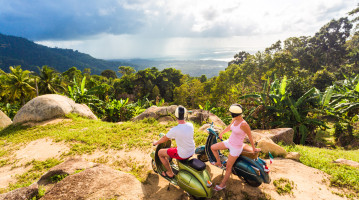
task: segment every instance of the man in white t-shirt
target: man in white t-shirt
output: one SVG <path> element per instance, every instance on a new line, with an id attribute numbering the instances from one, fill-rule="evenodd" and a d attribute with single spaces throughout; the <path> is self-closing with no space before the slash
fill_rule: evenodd
<path id="1" fill-rule="evenodd" d="M 159 150 L 158 155 L 161 161 L 167 170 L 167 171 L 162 173 L 162 176 L 171 178 L 175 177 L 169 163 L 169 158 L 174 158 L 180 160 L 184 160 L 190 158 L 195 152 L 195 145 L 193 137 L 194 131 L 193 124 L 185 121 L 184 119 L 186 114 L 186 109 L 180 105 L 175 111 L 175 115 L 178 121 L 178 125 L 174 127 L 164 136 L 156 142 L 152 142 L 154 146 L 165 142 L 171 139 L 175 139 L 177 147 L 173 148 L 163 149 Z"/>

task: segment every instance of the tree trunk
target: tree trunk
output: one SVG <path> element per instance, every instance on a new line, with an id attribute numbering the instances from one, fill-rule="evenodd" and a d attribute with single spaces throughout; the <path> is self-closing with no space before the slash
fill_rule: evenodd
<path id="1" fill-rule="evenodd" d="M 40 96 L 39 95 L 38 89 L 37 78 L 35 78 L 35 82 L 36 92 L 36 96 Z"/>

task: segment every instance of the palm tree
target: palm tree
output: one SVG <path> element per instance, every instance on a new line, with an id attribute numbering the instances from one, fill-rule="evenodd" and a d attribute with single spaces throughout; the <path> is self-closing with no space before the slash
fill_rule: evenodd
<path id="1" fill-rule="evenodd" d="M 34 97 L 36 93 L 35 92 L 35 88 L 30 85 L 31 80 L 29 75 L 31 72 L 27 70 L 22 71 L 21 66 L 16 66 L 14 69 L 12 66 L 9 68 L 11 72 L 10 73 L 6 73 L 2 70 L 0 70 L 1 75 L 2 74 L 6 76 L 5 77 L 3 81 L 3 87 L 4 89 L 2 91 L 1 96 L 7 97 L 7 100 L 10 101 L 14 102 L 18 100 L 21 101 L 21 104 L 24 105 L 26 101 L 26 99 L 30 99 Z"/>
<path id="2" fill-rule="evenodd" d="M 40 94 L 49 94 L 58 93 L 60 89 L 64 90 L 60 84 L 56 83 L 58 80 L 58 76 L 59 74 L 53 69 L 45 65 L 41 68 L 38 67 L 40 73 L 39 74 L 39 83 L 38 81 L 39 86 L 39 90 Z"/>

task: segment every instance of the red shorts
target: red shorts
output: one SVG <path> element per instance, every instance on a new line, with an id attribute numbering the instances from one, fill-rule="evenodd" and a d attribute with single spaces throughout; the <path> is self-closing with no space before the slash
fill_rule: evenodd
<path id="1" fill-rule="evenodd" d="M 174 158 L 180 160 L 185 160 L 189 158 L 182 158 L 178 155 L 177 151 L 177 147 L 175 148 L 171 148 L 167 149 L 167 154 L 172 158 Z"/>

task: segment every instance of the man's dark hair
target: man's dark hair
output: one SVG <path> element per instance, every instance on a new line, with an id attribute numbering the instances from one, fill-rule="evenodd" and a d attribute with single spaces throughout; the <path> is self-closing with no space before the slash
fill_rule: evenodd
<path id="1" fill-rule="evenodd" d="M 176 116 L 178 120 L 184 120 L 185 112 L 185 108 L 180 106 L 177 108 L 177 115 Z"/>

